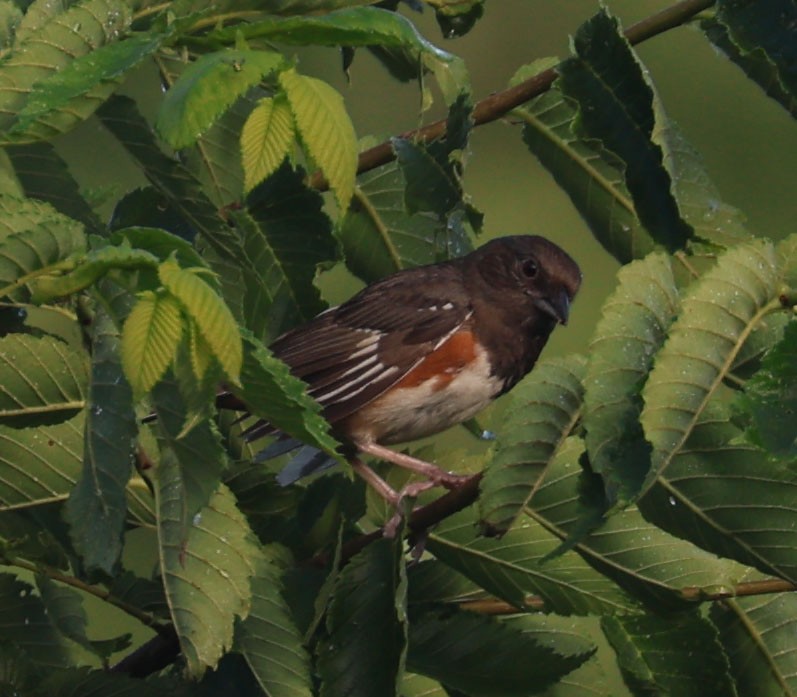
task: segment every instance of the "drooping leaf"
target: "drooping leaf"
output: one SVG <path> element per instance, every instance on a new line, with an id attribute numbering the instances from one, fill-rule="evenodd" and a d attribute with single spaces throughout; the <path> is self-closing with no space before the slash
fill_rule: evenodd
<path id="1" fill-rule="evenodd" d="M 183 518 L 184 498 L 181 469 L 168 458 L 163 458 L 155 473 L 156 497 L 159 511 L 158 530 L 160 561 L 166 595 L 189 675 L 198 678 L 209 668 L 213 667 L 232 644 L 233 626 L 236 617 L 245 617 L 249 611 L 251 599 L 250 580 L 256 569 L 260 555 L 246 521 L 236 507 L 231 493 L 223 486 L 219 487 L 204 507 L 194 515 L 186 534 Z"/>
<path id="2" fill-rule="evenodd" d="M 412 670 L 432 677 L 449 687 L 461 690 L 474 697 L 521 697 L 541 691 L 585 662 L 594 653 L 588 642 L 584 642 L 579 652 L 561 653 L 539 642 L 531 631 L 525 632 L 518 627 L 470 612 L 426 613 L 412 623 L 409 638 L 408 667 Z"/>
<path id="3" fill-rule="evenodd" d="M 172 147 L 178 149 L 192 145 L 239 98 L 266 76 L 280 68 L 285 59 L 277 52 L 239 49 L 230 49 L 203 55 L 184 71 L 178 80 L 168 91 L 160 108 L 156 122 L 157 133 Z"/>
<path id="4" fill-rule="evenodd" d="M 252 579 L 252 608 L 248 616 L 241 624 L 236 637 L 236 647 L 242 653 L 264 692 L 270 697 L 312 697 L 310 658 L 302 644 L 302 639 L 282 594 L 283 587 L 282 572 L 275 549 L 265 549 L 266 560 L 259 565 L 257 573 Z"/>
<path id="5" fill-rule="evenodd" d="M 741 405 L 750 417 L 752 422 L 752 439 L 773 454 L 792 459 L 797 453 L 797 377 L 797 322 L 792 321 L 787 325 L 782 340 L 771 349 L 764 358 L 760 369 L 745 385 Z"/>
<path id="6" fill-rule="evenodd" d="M 34 428 L 13 428 L 0 425 L 0 510 L 38 506 L 49 502 L 65 500 L 81 473 L 83 456 L 84 415 L 79 414 L 72 419 L 52 426 L 41 426 Z"/>
<path id="7" fill-rule="evenodd" d="M 340 94 L 326 82 L 300 74 L 292 69 L 279 73 L 279 83 L 287 98 L 296 123 L 296 127 L 306 151 L 327 179 L 341 210 L 346 210 L 353 194 L 357 167 L 357 140 L 354 129 Z"/>
<path id="8" fill-rule="evenodd" d="M 49 143 L 40 142 L 22 146 L 10 146 L 6 150 L 26 196 L 32 198 L 47 202 L 61 213 L 84 224 L 91 231 L 100 232 L 104 226 L 97 215 L 83 197 L 80 192 L 78 184 L 72 176 L 66 163 Z"/>
<path id="9" fill-rule="evenodd" d="M 671 180 L 663 164 L 662 149 L 651 139 L 656 123 L 654 109 L 654 93 L 638 60 L 619 30 L 617 20 L 602 10 L 579 28 L 573 40 L 574 56 L 559 65 L 560 78 L 557 84 L 564 94 L 577 104 L 578 112 L 574 126 L 584 137 L 597 139 L 621 160 L 625 168 L 625 181 L 634 201 L 636 213 L 654 240 L 670 251 L 682 248 L 693 233 L 680 216 L 676 201 L 671 191 Z"/>
<path id="10" fill-rule="evenodd" d="M 64 69 L 75 60 L 107 44 L 114 42 L 129 25 L 132 16 L 128 5 L 120 0 L 86 0 L 59 14 L 40 13 L 35 21 L 25 26 L 23 34 L 0 67 L 0 130 L 7 132 L 14 124 L 19 113 L 33 92 L 34 86 Z M 24 135 L 12 139 L 25 141 L 48 138 L 68 130 L 92 113 L 100 102 L 111 93 L 115 85 L 107 83 L 98 85 L 87 93 L 71 101 L 68 109 L 61 109 L 45 117 Z"/>
<path id="11" fill-rule="evenodd" d="M 153 227 L 134 226 L 118 228 L 112 235 L 110 239 L 115 244 L 126 243 L 131 247 L 145 251 L 151 254 L 159 261 L 163 262 L 173 255 L 183 268 L 188 268 L 192 267 L 199 268 L 205 264 L 201 256 L 191 244 L 184 239 L 164 229 Z"/>
<path id="12" fill-rule="evenodd" d="M 403 673 L 407 639 L 407 622 L 404 608 L 406 588 L 406 579 L 401 538 L 391 539 L 383 538 L 374 542 L 352 558 L 337 577 L 327 615 L 326 625 L 327 635 L 319 647 L 317 667 L 322 681 L 320 693 L 321 697 L 385 695 L 397 695 L 398 684 Z"/>
<path id="13" fill-rule="evenodd" d="M 140 297 L 125 322 L 121 338 L 121 350 L 122 368 L 135 396 L 139 398 L 149 392 L 163 376 L 176 355 L 177 348 L 183 334 L 183 320 L 180 303 L 174 296 L 163 293 L 148 292 Z"/>
<path id="14" fill-rule="evenodd" d="M 89 570 L 100 569 L 111 575 L 122 551 L 122 539 L 127 511 L 126 487 L 133 469 L 134 448 L 137 431 L 131 388 L 122 371 L 120 351 L 120 336 L 112 318 L 105 311 L 99 311 L 94 317 L 91 357 L 92 361 L 85 435 L 83 471 L 65 509 L 65 517 L 70 526 L 71 541 Z"/>
<path id="15" fill-rule="evenodd" d="M 29 199 L 20 199 L 1 195 L 0 200 L 0 288 L 6 288 L 11 298 L 17 301 L 26 301 L 31 297 L 27 287 L 15 288 L 8 285 L 24 278 L 29 274 L 65 260 L 71 255 L 82 252 L 85 248 L 85 237 L 80 224 L 62 215 L 49 205 Z"/>
<path id="16" fill-rule="evenodd" d="M 49 336 L 37 337 L 27 334 L 10 334 L 0 339 L 0 384 L 4 385 L 0 393 L 0 424 L 16 426 L 29 426 L 59 423 L 71 418 L 85 406 L 87 380 L 87 367 L 84 355 L 65 343 Z"/>
<path id="17" fill-rule="evenodd" d="M 483 524 L 490 533 L 495 534 L 505 532 L 531 498 L 546 467 L 560 445 L 569 435 L 580 417 L 583 392 L 581 384 L 585 369 L 585 360 L 580 356 L 573 356 L 566 359 L 548 361 L 538 366 L 513 392 L 513 404 L 502 427 L 496 450 L 486 469 L 480 488 L 479 506 Z"/>
<path id="18" fill-rule="evenodd" d="M 718 697 L 735 697 L 737 693 L 729 674 L 729 660 L 720 647 L 716 628 L 707 620 L 693 612 L 665 618 L 651 614 L 632 617 L 604 617 L 601 621 L 604 632 L 614 649 L 626 683 L 635 695 L 666 694 L 688 697 L 701 697 L 708 694 Z"/>
<path id="19" fill-rule="evenodd" d="M 241 132 L 241 148 L 245 180 L 245 190 L 249 191 L 278 169 L 285 157 L 289 155 L 294 138 L 294 129 L 293 116 L 289 105 L 283 94 L 270 98 L 261 99 L 249 116 Z"/>
<path id="20" fill-rule="evenodd" d="M 655 354 L 664 341 L 667 331 L 679 308 L 680 303 L 668 257 L 657 253 L 623 267 L 618 274 L 616 291 L 605 302 L 590 347 L 584 386 L 584 417 L 585 439 L 592 469 L 603 477 L 611 503 L 623 504 L 631 500 L 638 491 L 650 467 L 650 446 L 646 440 L 639 421 L 642 406 L 641 389 L 653 362 Z"/>
<path id="21" fill-rule="evenodd" d="M 797 9 L 791 0 L 778 0 L 767 5 L 766 11 L 762 12 L 753 4 L 739 0 L 721 0 L 717 5 L 717 14 L 703 22 L 703 27 L 710 40 L 717 46 L 771 97 L 784 107 L 794 117 L 797 113 L 797 55 L 794 48 L 797 44 Z"/>

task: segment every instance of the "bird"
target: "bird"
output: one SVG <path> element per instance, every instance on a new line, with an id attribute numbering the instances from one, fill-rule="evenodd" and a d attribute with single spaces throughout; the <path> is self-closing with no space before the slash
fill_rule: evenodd
<path id="1" fill-rule="evenodd" d="M 583 279 L 578 264 L 559 246 L 540 235 L 514 235 L 495 238 L 461 258 L 400 270 L 365 287 L 348 301 L 324 311 L 310 321 L 281 335 L 269 346 L 274 355 L 286 363 L 293 374 L 307 384 L 308 393 L 320 404 L 333 433 L 347 448 L 347 456 L 355 471 L 382 496 L 393 503 L 432 486 L 457 487 L 465 478 L 387 446 L 418 440 L 470 419 L 499 396 L 509 391 L 532 369 L 555 326 L 568 323 L 570 307 Z M 396 492 L 358 457 L 366 454 L 422 474 L 426 481 Z M 250 440 L 275 432 L 268 423 L 259 422 L 245 432 Z"/>

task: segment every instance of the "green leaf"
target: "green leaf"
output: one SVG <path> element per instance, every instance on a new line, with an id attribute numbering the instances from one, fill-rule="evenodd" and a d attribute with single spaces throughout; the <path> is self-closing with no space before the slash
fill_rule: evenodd
<path id="1" fill-rule="evenodd" d="M 546 467 L 562 443 L 571 433 L 581 415 L 582 390 L 581 381 L 584 374 L 585 362 L 581 356 L 572 356 L 566 359 L 552 360 L 536 366 L 534 371 L 512 392 L 512 404 L 502 427 L 496 450 L 486 469 L 480 488 L 479 506 L 483 524 L 492 535 L 505 532 L 531 498 L 539 483 Z"/>
<path id="2" fill-rule="evenodd" d="M 622 161 L 595 139 L 583 139 L 576 134 L 575 123 L 578 113 L 577 109 L 563 97 L 562 93 L 555 85 L 545 94 L 533 100 L 523 108 L 513 111 L 524 121 L 523 140 L 531 151 L 551 173 L 560 187 L 567 193 L 599 242 L 616 258 L 623 263 L 642 257 L 654 249 L 655 243 L 637 217 L 632 197 L 626 186 Z"/>
<path id="3" fill-rule="evenodd" d="M 717 5 L 717 12 L 712 18 L 704 21 L 703 27 L 710 40 L 716 45 L 771 97 L 788 110 L 792 116 L 797 116 L 797 25 L 797 8 L 791 0 L 775 0 L 767 4 L 766 12 L 762 12 L 753 4 L 739 0 L 721 0 Z"/>
<path id="4" fill-rule="evenodd" d="M 544 601 L 546 610 L 568 615 L 629 613 L 637 609 L 636 603 L 611 581 L 591 568 L 575 552 L 567 552 L 548 561 L 548 556 L 559 547 L 560 540 L 541 526 L 525 519 L 499 539 L 477 537 L 474 527 L 475 519 L 473 512 L 467 510 L 450 517 L 429 535 L 427 548 L 438 559 L 456 570 L 490 593 L 521 609 L 535 604 L 528 597 L 537 594 Z"/>
<path id="5" fill-rule="evenodd" d="M 245 519 L 237 509 L 231 494 L 224 486 L 219 487 L 208 502 L 193 518 L 186 538 L 183 521 L 184 495 L 180 469 L 166 457 L 154 472 L 158 511 L 158 533 L 161 569 L 167 599 L 189 675 L 196 679 L 209 667 L 213 667 L 232 644 L 234 617 L 245 617 L 249 611 L 251 598 L 250 579 L 255 573 L 260 555 Z"/>
<path id="6" fill-rule="evenodd" d="M 242 348 L 240 332 L 232 314 L 221 298 L 197 273 L 182 269 L 175 261 L 166 261 L 159 266 L 159 277 L 166 288 L 179 302 L 185 312 L 197 326 L 203 339 L 207 342 L 230 382 L 238 384 L 242 363 Z"/>
<path id="7" fill-rule="evenodd" d="M 205 263 L 202 257 L 191 244 L 184 239 L 164 229 L 149 227 L 136 226 L 117 229 L 111 236 L 111 241 L 115 244 L 126 244 L 130 247 L 144 251 L 152 255 L 160 262 L 166 261 L 173 255 L 183 268 L 192 267 L 202 267 Z"/>
<path id="8" fill-rule="evenodd" d="M 61 69 L 36 83 L 25 105 L 18 114 L 17 121 L 9 132 L 11 136 L 24 138 L 29 135 L 31 126 L 37 122 L 60 116 L 72 105 L 75 99 L 91 94 L 96 99 L 95 91 L 101 86 L 110 95 L 111 81 L 117 84 L 124 75 L 157 50 L 167 38 L 169 34 L 141 34 L 133 37 L 99 47 L 87 54 L 76 58 Z"/>
<path id="9" fill-rule="evenodd" d="M 81 556 L 87 570 L 100 569 L 111 575 L 122 551 L 123 535 L 127 510 L 126 487 L 132 473 L 137 431 L 136 417 L 133 408 L 131 388 L 122 371 L 120 352 L 120 336 L 112 319 L 105 311 L 98 311 L 94 317 L 91 356 L 91 377 L 86 424 L 83 472 L 65 507 L 65 517 L 70 526 L 70 536 L 75 549 Z"/>
<path id="10" fill-rule="evenodd" d="M 208 34 L 208 40 L 229 43 L 239 35 L 247 39 L 258 38 L 289 44 L 339 46 L 373 46 L 398 47 L 413 49 L 416 53 L 428 53 L 441 61 L 451 61 L 453 57 L 427 41 L 417 30 L 414 24 L 398 13 L 375 7 L 361 7 L 338 10 L 322 14 L 298 16 L 288 18 L 272 17 L 238 26 L 219 29 Z"/>
<path id="11" fill-rule="evenodd" d="M 244 298 L 244 314 L 246 325 L 260 340 L 269 341 L 284 331 L 313 317 L 325 308 L 314 280 L 319 269 L 331 266 L 340 256 L 330 221 L 323 209 L 323 197 L 317 192 L 306 187 L 302 170 L 292 170 L 287 163 L 249 195 L 247 212 L 231 213 L 231 219 L 237 224 L 244 251 L 246 294 Z"/>
<path id="12" fill-rule="evenodd" d="M 623 505 L 632 500 L 639 490 L 650 466 L 651 449 L 645 438 L 639 421 L 642 405 L 641 389 L 652 366 L 655 354 L 664 342 L 668 329 L 680 307 L 680 303 L 669 260 L 664 254 L 654 253 L 619 270 L 616 290 L 605 302 L 590 347 L 586 375 L 584 379 L 584 410 L 583 423 L 586 433 L 585 439 L 592 469 L 603 477 L 611 502 Z"/>
<path id="13" fill-rule="evenodd" d="M 760 369 L 745 385 L 740 401 L 742 407 L 752 420 L 752 440 L 772 453 L 781 457 L 792 458 L 797 454 L 797 382 L 797 322 L 791 321 L 786 327 L 783 339 L 770 350 L 764 358 Z"/>
<path id="14" fill-rule="evenodd" d="M 654 93 L 639 62 L 619 30 L 617 20 L 602 10 L 579 28 L 573 40 L 573 57 L 560 64 L 558 85 L 566 97 L 575 101 L 578 109 L 575 126 L 585 137 L 597 139 L 624 163 L 626 184 L 633 197 L 636 213 L 654 240 L 672 252 L 683 247 L 692 233 L 681 217 L 671 190 L 671 180 L 663 164 L 663 155 L 659 146 L 651 138 L 656 125 L 653 106 Z"/>
<path id="15" fill-rule="evenodd" d="M 719 631 L 720 640 L 728 657 L 731 672 L 736 681 L 739 695 L 754 694 L 758 697 L 778 697 L 797 694 L 797 659 L 790 649 L 797 620 L 797 597 L 791 592 L 755 597 L 730 599 L 712 606 L 710 616 Z"/>
<path id="16" fill-rule="evenodd" d="M 289 155 L 294 138 L 294 124 L 291 109 L 283 94 L 275 97 L 261 99 L 249 116 L 241 132 L 241 147 L 245 180 L 245 191 L 249 191 L 278 169 L 285 157 Z"/>
<path id="17" fill-rule="evenodd" d="M 54 16 L 47 11 L 38 14 L 36 20 L 25 26 L 21 36 L 0 67 L 0 130 L 5 131 L 12 127 L 34 90 L 34 86 L 66 68 L 74 61 L 116 40 L 129 26 L 131 15 L 129 6 L 120 0 L 85 0 Z M 68 109 L 61 109 L 48 115 L 21 138 L 26 140 L 50 138 L 54 135 L 65 132 L 92 113 L 100 102 L 111 94 L 116 85 L 109 82 L 99 84 L 87 93 L 69 102 Z"/>
<path id="18" fill-rule="evenodd" d="M 16 579 L 12 574 L 2 573 L 0 577 L 0 624 L 4 629 L 5 636 L 12 637 L 14 645 L 22 649 L 31 660 L 43 668 L 66 667 L 73 660 L 61 636 L 55 629 L 48 618 L 44 605 L 28 583 Z"/>
<path id="19" fill-rule="evenodd" d="M 149 392 L 163 376 L 176 355 L 178 345 L 183 334 L 183 321 L 180 302 L 172 295 L 148 292 L 141 295 L 124 324 L 121 340 L 121 357 L 123 371 L 137 399 Z"/>
<path id="20" fill-rule="evenodd" d="M 26 334 L 10 334 L 0 339 L 0 384 L 4 385 L 0 393 L 0 423 L 16 426 L 28 426 L 59 423 L 71 418 L 84 407 L 87 382 L 87 368 L 84 354 L 58 340 L 48 336 L 39 338 Z"/>
<path id="21" fill-rule="evenodd" d="M 244 333 L 245 356 L 241 376 L 242 390 L 236 392 L 253 414 L 266 420 L 276 428 L 339 459 L 336 449 L 338 444 L 328 432 L 329 426 L 323 418 L 319 404 L 307 394 L 307 384 L 292 375 L 286 364 L 276 358 L 263 344 L 250 334 Z"/>
<path id="22" fill-rule="evenodd" d="M 346 210 L 353 194 L 357 167 L 357 138 L 340 94 L 326 82 L 299 74 L 292 69 L 280 73 L 279 82 L 291 107 L 297 128 L 306 151 L 327 179 L 341 210 Z"/>
<path id="23" fill-rule="evenodd" d="M 585 641 L 580 652 L 563 654 L 539 642 L 532 631 L 524 631 L 515 626 L 473 613 L 460 611 L 446 614 L 441 612 L 425 614 L 411 623 L 408 666 L 412 670 L 432 677 L 449 687 L 461 690 L 471 697 L 523 697 L 541 691 L 587 661 L 595 650 Z"/>
<path id="24" fill-rule="evenodd" d="M 404 203 L 405 178 L 397 163 L 390 163 L 361 176 L 350 206 L 340 224 L 340 236 L 347 268 L 365 281 L 370 282 L 386 276 L 399 270 L 459 257 L 473 250 L 470 238 L 455 227 L 451 227 L 427 213 L 408 214 Z"/>
<path id="25" fill-rule="evenodd" d="M 693 612 L 666 618 L 650 614 L 636 617 L 603 617 L 601 623 L 604 631 L 615 652 L 626 683 L 635 695 L 663 694 L 684 697 L 701 697 L 708 695 L 719 697 L 735 697 L 737 693 L 729 674 L 729 660 L 720 647 L 716 628 L 707 620 Z"/>
<path id="26" fill-rule="evenodd" d="M 404 607 L 406 588 L 406 580 L 401 537 L 393 539 L 382 538 L 373 542 L 351 559 L 337 577 L 326 620 L 327 635 L 319 646 L 317 667 L 322 681 L 320 697 L 388 695 L 396 695 L 399 681 L 403 672 L 407 625 Z"/>
<path id="27" fill-rule="evenodd" d="M 83 456 L 84 415 L 80 414 L 69 421 L 55 425 L 21 429 L 0 426 L 0 510 L 29 507 L 64 500 L 72 489 L 81 472 Z"/>
<path id="28" fill-rule="evenodd" d="M 779 305 L 776 288 L 778 273 L 774 249 L 770 243 L 762 241 L 741 246 L 721 256 L 716 266 L 702 277 L 683 301 L 682 312 L 674 324 L 642 391 L 644 403 L 641 420 L 646 437 L 653 447 L 652 468 L 646 480 L 646 485 L 666 469 L 671 460 L 680 452 L 706 406 L 730 372 L 737 354 L 750 334 L 765 314 Z"/>
<path id="29" fill-rule="evenodd" d="M 92 231 L 98 233 L 104 231 L 104 224 L 83 197 L 78 184 L 70 172 L 67 163 L 60 157 L 51 144 L 42 142 L 20 146 L 10 146 L 6 149 L 17 177 L 27 197 L 37 199 L 48 203 L 65 216 L 81 222 Z"/>
<path id="30" fill-rule="evenodd" d="M 257 575 L 252 578 L 252 609 L 247 617 L 241 624 L 236 637 L 236 648 L 242 653 L 264 692 L 270 697 L 312 697 L 310 658 L 302 645 L 302 638 L 283 596 L 282 570 L 278 561 L 276 549 L 265 549 L 267 559 L 259 565 Z"/>
<path id="31" fill-rule="evenodd" d="M 173 148 L 178 149 L 191 145 L 240 97 L 264 78 L 281 67 L 284 61 L 281 54 L 269 51 L 231 49 L 201 56 L 187 69 L 167 92 L 156 119 L 156 128 L 159 135 Z"/>
<path id="32" fill-rule="evenodd" d="M 145 680 L 105 669 L 92 670 L 88 667 L 71 667 L 66 670 L 60 670 L 49 673 L 42 682 L 34 697 L 86 697 L 90 695 L 111 695 L 115 697 L 174 697 L 176 690 L 175 682 L 172 678 L 149 677 Z"/>

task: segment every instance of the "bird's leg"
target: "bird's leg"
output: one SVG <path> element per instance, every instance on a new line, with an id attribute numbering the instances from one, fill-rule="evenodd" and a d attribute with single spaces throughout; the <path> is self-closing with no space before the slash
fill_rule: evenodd
<path id="1" fill-rule="evenodd" d="M 359 442 L 355 444 L 360 451 L 387 461 L 404 468 L 422 475 L 435 485 L 440 485 L 448 489 L 457 489 L 468 477 L 464 475 L 459 475 L 444 470 L 433 464 L 406 454 L 396 452 L 386 447 L 373 442 Z"/>

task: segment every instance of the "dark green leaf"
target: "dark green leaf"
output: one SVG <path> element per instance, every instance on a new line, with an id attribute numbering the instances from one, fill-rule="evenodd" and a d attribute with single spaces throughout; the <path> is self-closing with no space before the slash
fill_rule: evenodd
<path id="1" fill-rule="evenodd" d="M 404 611 L 406 584 L 401 537 L 394 539 L 378 539 L 351 559 L 337 578 L 326 621 L 327 635 L 319 647 L 318 670 L 322 680 L 320 695 L 324 697 L 346 696 L 350 697 L 379 695 L 386 697 L 397 695 L 398 683 L 403 672 L 404 656 L 406 649 L 406 619 Z"/>
<path id="2" fill-rule="evenodd" d="M 650 614 L 636 617 L 604 617 L 601 621 L 604 632 L 615 651 L 627 685 L 639 697 L 654 695 L 677 695 L 681 697 L 736 697 L 736 692 L 729 674 L 729 662 L 720 645 L 716 629 L 709 621 L 694 612 L 666 618 Z"/>
<path id="3" fill-rule="evenodd" d="M 93 325 L 91 378 L 86 423 L 83 471 L 65 509 L 65 517 L 69 524 L 72 542 L 88 570 L 100 569 L 111 575 L 122 551 L 122 538 L 127 510 L 126 487 L 132 472 L 137 430 L 136 417 L 133 409 L 132 391 L 121 369 L 119 346 L 119 332 L 110 316 L 101 310 L 95 316 Z"/>
<path id="4" fill-rule="evenodd" d="M 564 94 L 576 102 L 578 110 L 575 126 L 586 138 L 596 138 L 624 163 L 626 184 L 634 199 L 634 207 L 640 219 L 655 241 L 672 251 L 683 248 L 692 231 L 681 218 L 671 190 L 671 180 L 663 165 L 662 150 L 651 139 L 656 123 L 653 106 L 654 94 L 637 59 L 619 30 L 617 21 L 603 10 L 580 27 L 573 41 L 574 56 L 560 64 L 558 85 Z"/>
<path id="5" fill-rule="evenodd" d="M 410 646 L 407 660 L 409 669 L 429 676 L 472 697 L 524 697 L 541 691 L 588 660 L 594 651 L 586 641 L 579 652 L 563 654 L 539 642 L 532 631 L 525 632 L 509 624 L 473 613 L 461 612 L 425 614 L 410 624 Z"/>
<path id="6" fill-rule="evenodd" d="M 180 693 L 175 691 L 177 686 L 173 679 L 156 677 L 144 680 L 108 670 L 92 670 L 87 667 L 77 668 L 73 667 L 66 670 L 58 670 L 47 675 L 35 693 L 35 697 L 94 697 L 102 694 L 108 697 L 174 697 Z"/>

